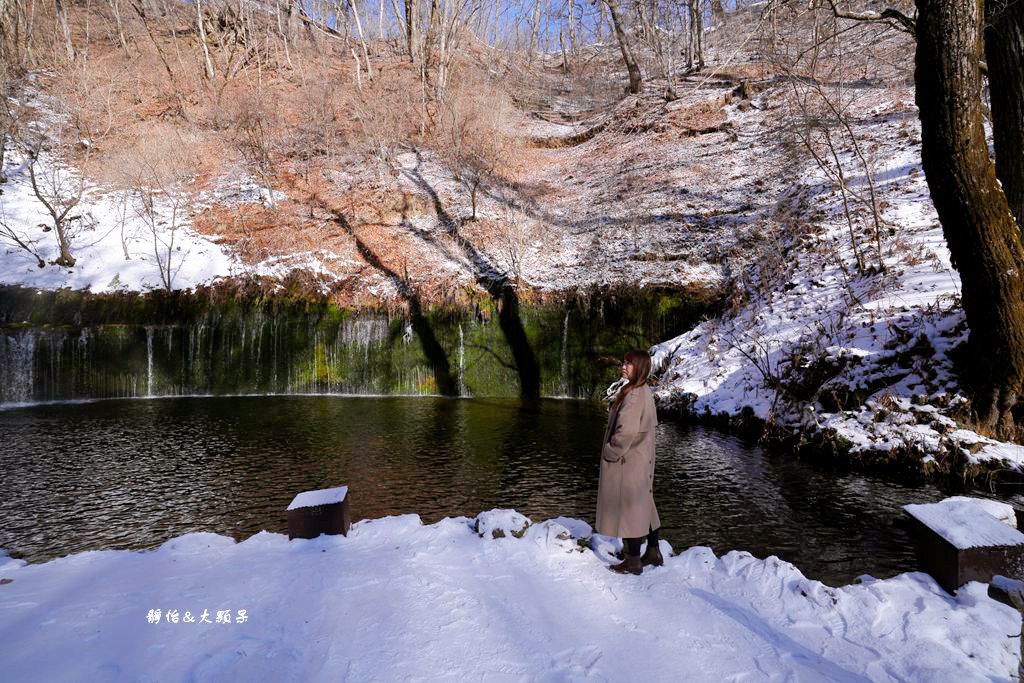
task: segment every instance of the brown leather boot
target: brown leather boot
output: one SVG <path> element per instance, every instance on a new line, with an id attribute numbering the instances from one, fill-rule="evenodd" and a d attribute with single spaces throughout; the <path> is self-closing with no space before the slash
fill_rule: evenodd
<path id="1" fill-rule="evenodd" d="M 660 548 L 656 545 L 648 544 L 647 548 L 641 558 L 642 567 L 651 565 L 656 566 L 661 566 L 665 563 Z"/>
<path id="2" fill-rule="evenodd" d="M 615 565 L 609 565 L 608 570 L 618 573 L 629 573 L 637 575 L 642 574 L 643 566 L 640 556 L 625 555 L 625 559 L 622 563 Z"/>

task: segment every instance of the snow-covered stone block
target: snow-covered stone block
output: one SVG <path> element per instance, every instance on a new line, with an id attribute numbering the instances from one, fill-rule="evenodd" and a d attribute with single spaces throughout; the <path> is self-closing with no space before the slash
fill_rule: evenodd
<path id="1" fill-rule="evenodd" d="M 1024 610 L 1024 581 L 1013 579 L 1000 575 L 997 575 L 992 578 L 991 583 L 988 589 L 988 595 L 992 598 L 1019 610 Z"/>
<path id="2" fill-rule="evenodd" d="M 342 486 L 332 488 L 302 492 L 294 497 L 287 509 L 289 539 L 298 538 L 312 539 L 324 534 L 338 534 L 347 535 L 351 524 L 348 500 L 348 487 Z"/>
<path id="3" fill-rule="evenodd" d="M 475 530 L 481 537 L 495 539 L 510 536 L 521 538 L 532 523 L 529 518 L 514 510 L 508 509 L 493 509 L 477 515 L 475 522 Z"/>
<path id="4" fill-rule="evenodd" d="M 559 524 L 568 529 L 574 539 L 589 539 L 593 533 L 593 528 L 586 522 L 578 519 L 562 516 L 550 520 Z"/>
<path id="5" fill-rule="evenodd" d="M 973 499 L 956 498 L 925 505 L 905 505 L 904 509 L 910 519 L 916 537 L 918 557 L 922 569 L 930 574 L 946 590 L 952 594 L 963 584 L 970 581 L 989 582 L 995 574 L 1015 579 L 1024 579 L 1024 534 L 989 513 L 984 505 Z"/>
<path id="6" fill-rule="evenodd" d="M 565 526 L 554 520 L 548 520 L 529 527 L 524 534 L 524 538 L 543 548 L 561 550 L 567 552 L 583 550 L 574 538 L 572 532 Z"/>

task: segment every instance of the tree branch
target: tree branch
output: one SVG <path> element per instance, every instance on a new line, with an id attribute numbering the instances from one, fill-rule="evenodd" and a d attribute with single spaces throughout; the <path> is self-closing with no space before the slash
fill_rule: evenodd
<path id="1" fill-rule="evenodd" d="M 880 22 L 887 22 L 895 28 L 916 37 L 916 21 L 895 9 L 889 8 L 880 13 L 872 11 L 862 12 L 851 12 L 840 10 L 835 0 L 828 0 L 834 16 L 857 21 Z M 898 25 L 891 23 L 895 21 Z"/>

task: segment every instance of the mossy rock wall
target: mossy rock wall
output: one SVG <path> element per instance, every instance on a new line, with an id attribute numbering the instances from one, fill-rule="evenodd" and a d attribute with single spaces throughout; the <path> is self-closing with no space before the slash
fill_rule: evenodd
<path id="1" fill-rule="evenodd" d="M 461 396 L 512 397 L 520 395 L 520 376 L 494 306 L 487 300 L 469 310 L 442 309 L 420 312 L 419 325 L 402 312 L 344 311 L 324 301 L 273 301 L 260 297 L 219 299 L 206 292 L 95 295 L 79 292 L 39 292 L 18 288 L 0 288 L 0 403 L 96 398 L 174 395 L 280 393 L 438 394 L 438 365 L 446 363 Z M 631 347 L 645 347 L 686 330 L 707 307 L 678 293 L 640 291 L 577 296 L 519 305 L 519 319 L 539 368 L 543 396 L 595 397 L 618 376 L 618 358 Z M 423 335 L 427 329 L 443 350 L 444 359 L 427 360 Z"/>

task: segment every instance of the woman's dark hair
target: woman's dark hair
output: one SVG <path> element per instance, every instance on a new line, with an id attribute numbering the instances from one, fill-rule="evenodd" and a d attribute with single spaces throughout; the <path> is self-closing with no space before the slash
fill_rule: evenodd
<path id="1" fill-rule="evenodd" d="M 628 382 L 619 393 L 614 402 L 612 407 L 617 408 L 622 402 L 631 390 L 646 383 L 650 374 L 651 366 L 651 359 L 648 352 L 640 349 L 633 349 L 625 354 L 624 361 L 632 364 L 633 370 Z"/>

